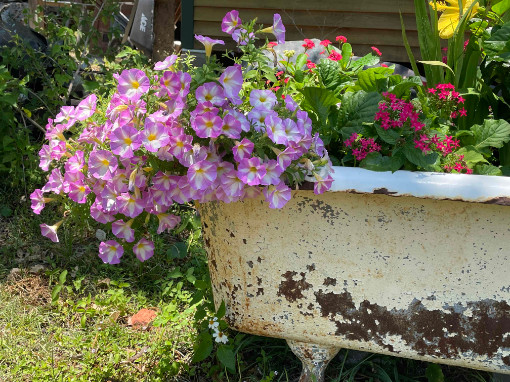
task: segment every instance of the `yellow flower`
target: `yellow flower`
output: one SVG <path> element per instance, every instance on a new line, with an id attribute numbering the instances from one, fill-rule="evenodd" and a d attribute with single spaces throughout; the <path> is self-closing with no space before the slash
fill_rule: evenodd
<path id="1" fill-rule="evenodd" d="M 448 39 L 452 37 L 459 22 L 465 13 L 476 0 L 462 0 L 462 14 L 459 5 L 459 0 L 440 0 L 435 3 L 430 1 L 430 4 L 433 8 L 442 13 L 438 21 L 438 26 L 439 36 L 443 39 Z M 479 8 L 479 4 L 478 3 L 473 6 L 468 16 L 468 20 L 472 18 Z"/>

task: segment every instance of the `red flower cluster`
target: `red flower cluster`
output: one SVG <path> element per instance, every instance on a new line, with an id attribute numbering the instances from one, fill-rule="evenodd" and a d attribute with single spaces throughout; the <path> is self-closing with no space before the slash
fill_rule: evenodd
<path id="1" fill-rule="evenodd" d="M 341 43 L 345 43 L 347 42 L 347 38 L 345 36 L 341 35 L 336 37 L 336 41 Z"/>
<path id="2" fill-rule="evenodd" d="M 451 136 L 446 135 L 442 140 L 436 135 L 430 138 L 426 135 L 422 134 L 419 139 L 414 141 L 415 147 L 420 149 L 422 152 L 427 153 L 430 151 L 435 150 L 439 151 L 444 157 L 453 152 L 453 150 L 460 148 L 460 141 L 455 139 Z"/>
<path id="3" fill-rule="evenodd" d="M 326 39 L 327 40 L 322 40 L 320 43 L 320 45 L 324 46 L 325 47 L 326 47 L 331 44 L 331 41 Z"/>
<path id="4" fill-rule="evenodd" d="M 306 50 L 311 49 L 315 47 L 315 45 L 313 41 L 309 39 L 304 39 L 304 44 L 302 45 L 305 49 Z"/>
<path id="5" fill-rule="evenodd" d="M 397 98 L 394 94 L 386 92 L 382 94 L 385 98 L 385 101 L 379 103 L 379 110 L 375 116 L 375 121 L 379 121 L 383 129 L 387 130 L 391 128 L 402 128 L 409 121 L 410 127 L 419 132 L 424 126 L 423 122 L 419 122 L 420 113 L 415 110 L 413 103 Z"/>
<path id="6" fill-rule="evenodd" d="M 381 52 L 377 47 L 373 46 L 371 48 L 374 54 L 376 54 L 378 56 L 382 56 L 382 53 Z"/>
<path id="7" fill-rule="evenodd" d="M 467 166 L 464 160 L 464 155 L 459 155 L 455 154 L 452 159 L 451 164 L 446 164 L 442 167 L 444 168 L 446 172 L 451 172 L 455 171 L 459 173 L 463 173 L 464 169 L 466 174 L 472 174 L 473 170 Z"/>
<path id="8" fill-rule="evenodd" d="M 329 56 L 328 55 L 328 59 L 335 61 L 340 61 L 342 59 L 342 55 L 337 52 L 338 51 L 332 50 Z"/>
<path id="9" fill-rule="evenodd" d="M 352 149 L 352 153 L 356 160 L 359 161 L 365 159 L 369 152 L 377 152 L 381 150 L 381 146 L 375 142 L 373 138 L 361 138 L 358 134 L 354 133 L 344 142 L 345 146 Z"/>
<path id="10" fill-rule="evenodd" d="M 462 106 L 465 100 L 455 89 L 454 85 L 447 83 L 445 84 L 439 84 L 434 88 L 429 88 L 428 90 L 431 107 L 436 110 L 439 110 L 444 118 L 456 118 L 460 116 L 467 116 L 467 110 Z"/>

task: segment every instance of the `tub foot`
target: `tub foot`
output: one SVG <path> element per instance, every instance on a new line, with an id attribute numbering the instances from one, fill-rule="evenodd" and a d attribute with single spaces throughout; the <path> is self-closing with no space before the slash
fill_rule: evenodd
<path id="1" fill-rule="evenodd" d="M 300 377 L 299 382 L 323 382 L 325 370 L 328 364 L 340 350 L 340 348 L 336 347 L 303 342 L 291 340 L 286 340 L 293 353 L 303 362 L 303 370 Z"/>

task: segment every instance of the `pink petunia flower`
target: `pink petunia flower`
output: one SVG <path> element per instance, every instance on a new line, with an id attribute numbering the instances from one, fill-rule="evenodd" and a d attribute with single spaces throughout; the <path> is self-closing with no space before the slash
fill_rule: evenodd
<path id="1" fill-rule="evenodd" d="M 227 67 L 221 75 L 219 83 L 223 86 L 225 93 L 226 97 L 235 105 L 240 105 L 242 102 L 239 96 L 242 89 L 243 79 L 242 71 L 241 66 L 236 64 L 232 66 Z"/>
<path id="2" fill-rule="evenodd" d="M 93 219 L 100 223 L 105 224 L 106 224 L 115 220 L 114 216 L 105 212 L 102 207 L 99 197 L 96 197 L 96 199 L 90 208 L 90 214 Z"/>
<path id="3" fill-rule="evenodd" d="M 195 39 L 204 45 L 206 57 L 210 57 L 212 52 L 212 48 L 213 46 L 219 44 L 219 45 L 223 45 L 225 44 L 223 40 L 212 39 L 209 37 L 204 36 L 200 35 L 195 35 Z"/>
<path id="4" fill-rule="evenodd" d="M 178 55 L 171 55 L 167 57 L 162 61 L 159 61 L 155 64 L 154 69 L 155 70 L 164 70 L 172 66 L 176 61 L 178 57 L 176 56 Z"/>
<path id="5" fill-rule="evenodd" d="M 39 166 L 42 170 L 47 171 L 48 171 L 50 165 L 53 160 L 51 157 L 51 149 L 49 145 L 43 145 L 41 149 L 38 154 L 39 154 L 40 159 Z"/>
<path id="6" fill-rule="evenodd" d="M 218 137 L 221 133 L 222 124 L 223 120 L 212 112 L 207 112 L 198 116 L 193 120 L 191 124 L 198 137 L 203 138 L 214 138 Z"/>
<path id="7" fill-rule="evenodd" d="M 278 116 L 271 114 L 266 117 L 265 120 L 266 131 L 268 136 L 274 143 L 287 145 L 288 141 L 283 124 L 283 121 Z"/>
<path id="8" fill-rule="evenodd" d="M 264 190 L 264 194 L 269 204 L 269 208 L 281 208 L 290 200 L 291 196 L 291 189 L 282 182 L 278 183 L 280 184 L 274 185 L 270 185 Z"/>
<path id="9" fill-rule="evenodd" d="M 268 110 L 273 109 L 277 102 L 276 96 L 269 90 L 254 89 L 250 93 L 249 101 L 251 105 L 255 108 Z"/>
<path id="10" fill-rule="evenodd" d="M 261 184 L 261 182 L 266 173 L 266 168 L 264 164 L 262 164 L 260 158 L 256 157 L 250 158 L 245 158 L 240 161 L 238 167 L 238 175 L 241 180 L 246 184 L 252 186 Z"/>
<path id="11" fill-rule="evenodd" d="M 109 180 L 112 179 L 112 175 L 118 167 L 118 163 L 117 159 L 111 152 L 104 150 L 95 150 L 90 153 L 88 164 L 88 170 L 91 175 L 97 179 Z"/>
<path id="12" fill-rule="evenodd" d="M 83 121 L 89 118 L 95 113 L 97 100 L 97 96 L 95 94 L 91 94 L 81 101 L 76 108 L 74 113 L 74 117 L 79 121 Z"/>
<path id="13" fill-rule="evenodd" d="M 80 150 L 77 150 L 74 155 L 70 157 L 67 161 L 65 165 L 65 171 L 69 173 L 73 173 L 80 172 L 83 168 L 85 164 L 84 156 L 84 152 Z"/>
<path id="14" fill-rule="evenodd" d="M 55 194 L 59 194 L 63 191 L 63 187 L 64 179 L 60 170 L 60 169 L 56 168 L 54 169 L 53 169 L 49 177 L 47 182 L 42 189 L 43 192 L 54 192 Z"/>
<path id="15" fill-rule="evenodd" d="M 204 190 L 208 188 L 213 184 L 217 177 L 217 165 L 213 163 L 206 160 L 202 160 L 190 166 L 187 173 L 187 177 L 189 182 L 190 187 L 196 190 Z"/>
<path id="16" fill-rule="evenodd" d="M 63 222 L 63 220 L 62 220 L 51 226 L 47 224 L 43 223 L 44 224 L 40 224 L 41 234 L 43 236 L 44 236 L 48 238 L 52 241 L 56 243 L 60 242 L 59 241 L 57 233 L 57 231 L 60 226 Z"/>
<path id="17" fill-rule="evenodd" d="M 131 195 L 130 193 L 121 193 L 121 195 L 116 197 L 116 202 L 118 211 L 127 216 L 131 218 L 134 218 L 142 213 L 145 206 L 145 202 L 142 198 L 135 195 Z"/>
<path id="18" fill-rule="evenodd" d="M 145 121 L 145 127 L 142 133 L 142 142 L 146 149 L 151 152 L 156 152 L 162 147 L 168 144 L 170 140 L 170 138 L 163 124 L 154 120 L 153 118 L 147 117 Z"/>
<path id="19" fill-rule="evenodd" d="M 31 203 L 31 207 L 34 213 L 36 214 L 40 214 L 40 213 L 44 208 L 46 203 L 53 201 L 55 199 L 49 198 L 45 198 L 41 189 L 35 189 L 30 195 Z"/>
<path id="20" fill-rule="evenodd" d="M 143 94 L 147 93 L 150 87 L 150 82 L 148 78 L 144 72 L 138 69 L 129 69 L 122 72 L 118 79 L 118 83 L 117 90 L 120 95 L 123 96 L 129 100 L 138 100 Z"/>
<path id="21" fill-rule="evenodd" d="M 123 222 L 125 221 L 121 219 L 112 223 L 112 233 L 118 238 L 126 240 L 126 242 L 132 242 L 134 241 L 134 237 L 135 231 L 131 228 L 132 222 L 133 224 L 134 219 L 129 220 L 128 222 Z"/>
<path id="22" fill-rule="evenodd" d="M 133 250 L 133 251 L 138 259 L 142 262 L 146 261 L 154 255 L 154 243 L 146 238 L 142 238 L 139 242 L 134 245 Z"/>
<path id="23" fill-rule="evenodd" d="M 242 130 L 241 123 L 234 115 L 227 114 L 223 119 L 221 127 L 221 133 L 227 137 L 233 139 L 240 139 Z"/>
<path id="24" fill-rule="evenodd" d="M 234 157 L 234 159 L 239 163 L 242 159 L 247 158 L 252 154 L 254 147 L 254 143 L 247 139 L 248 138 L 243 138 L 241 142 L 237 142 L 233 148 L 232 149 Z"/>
<path id="25" fill-rule="evenodd" d="M 157 235 L 165 231 L 166 230 L 170 230 L 175 228 L 181 221 L 181 217 L 171 214 L 165 213 L 161 213 L 157 215 L 159 223 L 157 231 Z"/>
<path id="26" fill-rule="evenodd" d="M 221 28 L 224 33 L 232 34 L 237 27 L 242 23 L 241 19 L 239 18 L 239 14 L 237 10 L 232 10 L 225 15 L 222 21 Z"/>
<path id="27" fill-rule="evenodd" d="M 197 88 L 196 93 L 196 98 L 199 103 L 207 102 L 211 102 L 213 105 L 220 106 L 225 102 L 225 95 L 222 87 L 216 83 L 212 82 L 207 82 Z"/>
<path id="28" fill-rule="evenodd" d="M 279 183 L 280 181 L 280 177 L 283 172 L 283 169 L 281 168 L 276 160 L 269 160 L 265 165 L 266 169 L 266 173 L 262 179 L 261 181 L 261 185 L 275 185 Z"/>
<path id="29" fill-rule="evenodd" d="M 120 263 L 120 259 L 124 252 L 124 248 L 116 241 L 112 240 L 108 240 L 108 241 L 100 243 L 99 250 L 99 256 L 104 263 L 112 264 L 116 264 Z"/>
<path id="30" fill-rule="evenodd" d="M 276 37 L 277 41 L 278 44 L 282 44 L 285 43 L 285 28 L 282 21 L 281 16 L 278 14 L 274 14 L 273 21 L 273 25 L 270 27 L 261 30 L 261 32 L 266 33 L 271 33 Z"/>
<path id="31" fill-rule="evenodd" d="M 114 129 L 110 135 L 110 146 L 113 153 L 120 156 L 121 159 L 127 158 L 131 158 L 134 156 L 134 152 L 142 145 L 142 140 L 140 136 L 139 131 L 133 126 L 128 124 L 118 128 Z"/>
<path id="32" fill-rule="evenodd" d="M 86 198 L 87 196 L 91 191 L 90 187 L 82 183 L 71 183 L 69 186 L 69 191 L 68 195 L 70 199 L 80 204 L 82 204 L 86 203 Z"/>

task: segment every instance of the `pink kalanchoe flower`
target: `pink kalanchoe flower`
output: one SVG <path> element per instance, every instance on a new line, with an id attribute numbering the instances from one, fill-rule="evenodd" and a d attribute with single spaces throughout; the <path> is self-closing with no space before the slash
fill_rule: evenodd
<path id="1" fill-rule="evenodd" d="M 196 98 L 199 103 L 210 102 L 214 105 L 218 106 L 222 105 L 225 101 L 225 95 L 222 87 L 216 83 L 212 82 L 207 82 L 197 88 L 196 93 Z"/>
<path id="2" fill-rule="evenodd" d="M 331 41 L 327 39 L 323 40 L 320 42 L 320 46 L 321 45 L 325 47 L 329 46 L 331 43 Z"/>
<path id="3" fill-rule="evenodd" d="M 214 138 L 218 137 L 221 133 L 222 124 L 223 120 L 212 112 L 207 112 L 198 116 L 193 120 L 191 124 L 198 137 L 203 138 Z"/>
<path id="4" fill-rule="evenodd" d="M 219 45 L 223 45 L 225 44 L 223 40 L 212 39 L 209 37 L 204 36 L 200 35 L 195 35 L 195 39 L 204 45 L 206 57 L 210 57 L 212 52 L 212 48 L 213 46 L 219 44 Z"/>
<path id="5" fill-rule="evenodd" d="M 170 138 L 163 124 L 159 122 L 156 122 L 153 118 L 149 117 L 145 119 L 145 127 L 142 133 L 142 140 L 143 144 L 148 151 L 152 152 L 156 152 L 162 147 L 168 144 L 170 140 Z"/>
<path id="6" fill-rule="evenodd" d="M 261 184 L 261 182 L 266 173 L 266 168 L 264 164 L 262 164 L 260 158 L 256 157 L 250 158 L 245 158 L 240 161 L 238 167 L 238 175 L 241 180 L 246 184 L 252 186 Z"/>
<path id="7" fill-rule="evenodd" d="M 31 207 L 34 213 L 36 214 L 40 214 L 40 213 L 45 206 L 45 204 L 54 200 L 51 198 L 45 198 L 41 189 L 35 189 L 30 195 L 31 203 Z"/>
<path id="8" fill-rule="evenodd" d="M 127 216 L 131 218 L 134 218 L 142 213 L 146 203 L 141 197 L 138 197 L 129 193 L 121 193 L 121 195 L 116 198 L 116 202 L 118 211 Z"/>
<path id="9" fill-rule="evenodd" d="M 290 200 L 291 196 L 291 189 L 282 182 L 281 181 L 278 185 L 274 185 L 268 186 L 264 193 L 265 196 L 270 208 L 281 208 Z"/>
<path id="10" fill-rule="evenodd" d="M 118 167 L 118 163 L 117 159 L 111 152 L 104 150 L 95 150 L 90 153 L 88 164 L 88 170 L 91 175 L 97 179 L 109 180 L 112 179 L 112 174 L 116 171 Z"/>
<path id="11" fill-rule="evenodd" d="M 204 190 L 208 188 L 213 184 L 217 177 L 217 166 L 216 164 L 206 160 L 202 160 L 190 166 L 187 173 L 187 177 L 190 185 L 194 190 Z"/>
<path id="12" fill-rule="evenodd" d="M 40 224 L 40 227 L 42 236 L 44 236 L 48 238 L 52 241 L 58 244 L 59 240 L 57 235 L 57 231 L 60 226 L 63 222 L 63 220 L 62 220 L 51 226 L 48 225 L 44 223 L 45 224 Z"/>
<path id="13" fill-rule="evenodd" d="M 266 109 L 268 110 L 273 109 L 277 102 L 276 96 L 269 90 L 254 89 L 250 92 L 250 96 L 249 100 L 251 105 L 255 108 L 262 109 Z"/>
<path id="14" fill-rule="evenodd" d="M 221 126 L 221 133 L 227 137 L 233 139 L 240 139 L 242 130 L 241 123 L 234 115 L 228 114 L 224 118 Z"/>
<path id="15" fill-rule="evenodd" d="M 123 222 L 125 221 L 121 219 L 112 223 L 112 233 L 118 238 L 126 240 L 126 242 L 132 242 L 134 241 L 134 237 L 135 231 L 131 228 L 132 222 L 133 224 L 134 219 L 129 220 L 128 222 Z"/>
<path id="16" fill-rule="evenodd" d="M 345 36 L 341 35 L 340 35 L 336 37 L 336 41 L 341 43 L 345 43 L 347 42 L 347 38 Z"/>
<path id="17" fill-rule="evenodd" d="M 99 198 L 96 198 L 95 202 L 91 205 L 90 210 L 90 214 L 93 219 L 100 223 L 105 224 L 106 224 L 115 220 L 114 216 L 105 212 L 103 209 Z"/>
<path id="18" fill-rule="evenodd" d="M 108 240 L 108 241 L 100 243 L 99 250 L 99 256 L 104 263 L 112 264 L 116 264 L 120 263 L 120 259 L 124 252 L 124 248 L 116 241 L 112 240 Z"/>
<path id="19" fill-rule="evenodd" d="M 77 150 L 73 156 L 68 159 L 65 165 L 65 169 L 66 173 L 73 173 L 80 172 L 83 168 L 85 164 L 84 156 L 84 152 L 80 150 Z"/>
<path id="20" fill-rule="evenodd" d="M 282 44 L 285 43 L 285 28 L 282 22 L 281 16 L 278 14 L 274 14 L 273 21 L 273 25 L 270 27 L 261 30 L 261 32 L 266 33 L 271 33 L 276 37 L 277 41 L 278 44 Z"/>
<path id="21" fill-rule="evenodd" d="M 131 158 L 134 156 L 134 152 L 141 146 L 142 142 L 139 132 L 134 126 L 128 124 L 118 128 L 114 129 L 110 135 L 110 146 L 113 153 L 120 156 L 121 159 L 127 158 Z"/>
<path id="22" fill-rule="evenodd" d="M 247 139 L 248 138 L 243 138 L 241 142 L 237 142 L 233 148 L 232 149 L 234 157 L 234 159 L 239 163 L 242 159 L 247 158 L 252 154 L 254 147 L 254 143 Z"/>
<path id="23" fill-rule="evenodd" d="M 148 78 L 144 72 L 138 69 L 129 69 L 122 72 L 118 79 L 118 85 L 117 90 L 120 95 L 123 96 L 129 100 L 138 100 L 143 94 L 147 93 L 150 87 L 150 82 Z"/>
<path id="24" fill-rule="evenodd" d="M 239 14 L 237 10 L 232 10 L 225 15 L 222 21 L 221 28 L 224 33 L 232 34 L 238 27 L 242 22 L 240 18 L 239 19 Z"/>
<path id="25" fill-rule="evenodd" d="M 157 234 L 160 234 L 166 230 L 170 230 L 175 228 L 181 221 L 181 218 L 182 217 L 167 213 L 161 213 L 157 215 L 159 223 L 157 231 Z"/>
<path id="26" fill-rule="evenodd" d="M 155 70 L 164 70 L 172 66 L 176 61 L 178 57 L 176 56 L 178 55 L 171 55 L 167 57 L 162 61 L 159 61 L 155 64 L 154 69 Z"/>
<path id="27" fill-rule="evenodd" d="M 334 49 L 327 58 L 333 61 L 338 61 L 342 60 L 342 55 L 336 51 Z"/>
<path id="28" fill-rule="evenodd" d="M 70 199 L 80 204 L 82 204 L 86 203 L 86 198 L 87 196 L 91 191 L 90 187 L 84 184 L 80 183 L 71 183 L 69 187 L 69 191 L 68 195 Z"/>
<path id="29" fill-rule="evenodd" d="M 48 181 L 42 189 L 43 192 L 52 192 L 56 194 L 60 194 L 63 190 L 63 187 L 64 179 L 61 173 L 60 169 L 56 168 L 54 169 L 53 169 L 48 179 Z"/>
<path id="30" fill-rule="evenodd" d="M 275 185 L 279 183 L 280 183 L 280 177 L 283 172 L 283 169 L 281 168 L 276 160 L 269 160 L 265 165 L 266 169 L 266 173 L 264 177 L 262 178 L 261 183 L 263 185 Z"/>
<path id="31" fill-rule="evenodd" d="M 315 43 L 312 40 L 304 38 L 304 44 L 301 45 L 305 48 L 305 50 L 311 49 L 315 47 Z"/>
<path id="32" fill-rule="evenodd" d="M 226 97 L 235 105 L 240 105 L 242 102 L 239 96 L 242 89 L 243 77 L 242 73 L 241 66 L 236 64 L 237 65 L 230 66 L 226 68 L 220 77 L 220 83 L 223 87 L 225 92 Z"/>
<path id="33" fill-rule="evenodd" d="M 154 243 L 146 238 L 142 238 L 139 242 L 134 245 L 133 250 L 133 251 L 138 259 L 142 262 L 146 261 L 154 255 Z"/>
<path id="34" fill-rule="evenodd" d="M 74 113 L 74 117 L 79 121 L 83 121 L 89 118 L 95 113 L 97 100 L 97 96 L 95 94 L 91 94 L 81 101 L 76 108 Z"/>
<path id="35" fill-rule="evenodd" d="M 382 53 L 381 52 L 377 47 L 373 46 L 371 48 L 374 54 L 376 54 L 378 56 L 382 56 Z"/>

